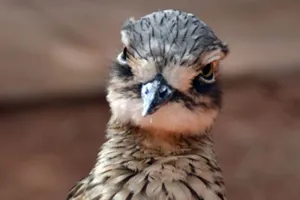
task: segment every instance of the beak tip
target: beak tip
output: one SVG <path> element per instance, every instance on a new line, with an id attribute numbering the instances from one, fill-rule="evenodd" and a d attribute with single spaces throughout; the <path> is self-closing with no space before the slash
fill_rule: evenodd
<path id="1" fill-rule="evenodd" d="M 142 116 L 145 117 L 153 113 L 151 112 L 153 111 L 150 105 L 147 105 L 147 107 L 146 105 L 142 111 Z"/>
<path id="2" fill-rule="evenodd" d="M 142 112 L 142 116 L 144 117 L 148 114 L 146 112 Z"/>
<path id="3" fill-rule="evenodd" d="M 143 109 L 142 114 L 143 118 L 144 117 L 148 115 L 148 109 Z"/>

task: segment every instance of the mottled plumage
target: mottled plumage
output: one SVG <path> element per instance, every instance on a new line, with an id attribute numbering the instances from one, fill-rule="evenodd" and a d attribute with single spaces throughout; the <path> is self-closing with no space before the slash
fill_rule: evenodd
<path id="1" fill-rule="evenodd" d="M 218 166 L 213 149 L 213 143 L 209 133 L 221 107 L 221 92 L 218 75 L 219 61 L 227 55 L 228 51 L 227 47 L 221 40 L 216 37 L 210 28 L 194 15 L 176 10 L 164 10 L 147 15 L 136 21 L 131 19 L 124 23 L 121 33 L 124 48 L 117 58 L 112 68 L 111 77 L 107 98 L 111 108 L 112 115 L 107 127 L 107 141 L 103 144 L 99 153 L 96 165 L 87 177 L 77 183 L 69 193 L 68 200 L 226 200 L 224 185 L 221 170 Z"/>

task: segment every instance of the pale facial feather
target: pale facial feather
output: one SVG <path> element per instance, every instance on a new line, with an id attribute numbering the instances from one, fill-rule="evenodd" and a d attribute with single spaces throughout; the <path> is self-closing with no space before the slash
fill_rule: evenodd
<path id="1" fill-rule="evenodd" d="M 134 75 L 134 80 L 141 83 L 144 83 L 153 79 L 157 73 L 158 72 L 154 62 L 149 62 L 145 60 L 139 59 L 140 60 L 132 59 L 128 59 L 128 63 L 131 67 L 132 72 Z"/>
<path id="2" fill-rule="evenodd" d="M 149 130 L 154 129 L 164 132 L 189 133 L 196 134 L 202 133 L 209 128 L 210 128 L 217 116 L 219 110 L 213 109 L 206 109 L 199 107 L 198 110 L 190 110 L 179 103 L 169 103 L 164 105 L 151 115 L 144 117 L 142 115 L 143 103 L 141 99 L 122 98 L 122 94 L 117 93 L 112 90 L 111 89 L 107 97 L 110 104 L 112 113 L 123 123 L 132 123 L 142 128 L 149 129 Z M 172 65 L 169 64 L 162 69 L 162 74 L 170 86 L 188 95 L 192 80 L 199 74 L 195 68 L 186 66 Z M 130 57 L 126 60 L 131 67 L 132 72 L 134 75 L 134 79 L 125 84 L 130 85 L 131 81 L 133 83 L 139 82 L 140 83 L 145 83 L 153 79 L 157 74 L 159 72 L 156 64 L 154 60 L 149 60 L 137 59 Z M 202 96 L 200 96 L 194 101 L 197 102 L 210 103 L 210 98 Z"/>
<path id="3" fill-rule="evenodd" d="M 192 67 L 178 66 L 166 66 L 163 71 L 163 75 L 166 80 L 172 87 L 177 89 L 182 92 L 189 90 L 191 86 L 191 82 L 193 78 L 195 78 L 199 72 L 197 73 Z"/>
<path id="4" fill-rule="evenodd" d="M 193 78 L 199 74 L 193 67 L 189 67 L 176 65 L 171 65 L 163 68 L 162 74 L 170 86 L 177 89 L 182 92 L 187 91 L 191 86 L 191 82 Z M 153 62 L 149 62 L 145 60 L 138 60 L 134 61 L 132 60 L 128 60 L 128 64 L 130 65 L 136 81 L 143 83 L 147 82 L 151 80 L 157 75 L 158 71 L 157 67 L 155 67 L 155 63 Z"/>
<path id="5" fill-rule="evenodd" d="M 182 105 L 178 103 L 169 103 L 163 106 L 151 115 L 144 117 L 142 115 L 142 100 L 138 99 L 114 98 L 114 92 L 110 92 L 108 95 L 108 101 L 110 102 L 111 110 L 115 117 L 119 120 L 124 123 L 132 123 L 142 128 L 158 130 L 162 132 L 174 133 L 178 133 L 182 134 L 186 133 L 191 134 L 197 134 L 205 132 L 209 128 L 210 128 L 217 116 L 218 111 L 214 109 L 189 110 Z"/>

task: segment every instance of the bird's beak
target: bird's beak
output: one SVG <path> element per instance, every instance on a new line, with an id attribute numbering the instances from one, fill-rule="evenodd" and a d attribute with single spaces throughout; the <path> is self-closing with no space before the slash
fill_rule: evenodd
<path id="1" fill-rule="evenodd" d="M 141 94 L 143 102 L 143 107 L 142 116 L 146 116 L 151 114 L 155 112 L 160 106 L 168 101 L 172 96 L 174 92 L 174 89 L 169 86 L 166 81 L 161 74 L 158 74 L 154 79 L 144 84 L 143 85 L 141 89 Z"/>

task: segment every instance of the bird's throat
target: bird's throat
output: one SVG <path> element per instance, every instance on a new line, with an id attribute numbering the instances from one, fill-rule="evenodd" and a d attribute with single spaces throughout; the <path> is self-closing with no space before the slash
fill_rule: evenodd
<path id="1" fill-rule="evenodd" d="M 213 144 L 210 133 L 201 133 L 197 135 L 193 134 L 186 134 L 184 133 L 180 134 L 157 130 L 151 129 L 144 129 L 127 124 L 119 123 L 115 121 L 111 121 L 108 125 L 108 130 L 107 135 L 109 140 L 124 144 L 124 147 L 133 145 L 146 155 L 150 152 L 157 155 L 161 156 L 178 155 L 182 155 L 191 153 L 210 152 L 213 148 Z M 209 157 L 212 155 L 208 155 Z"/>

